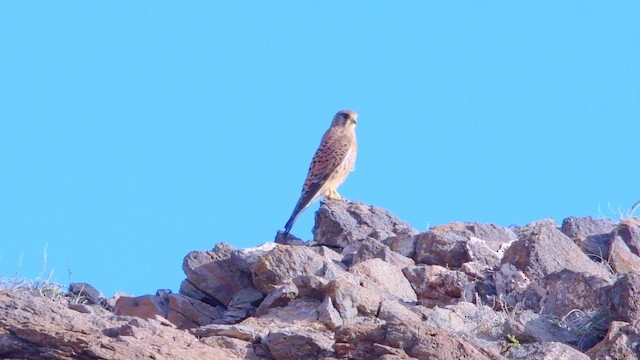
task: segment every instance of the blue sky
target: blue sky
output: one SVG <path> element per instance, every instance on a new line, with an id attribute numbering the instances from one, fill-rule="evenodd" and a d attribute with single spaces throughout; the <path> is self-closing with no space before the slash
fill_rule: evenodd
<path id="1" fill-rule="evenodd" d="M 639 177 L 640 91 L 640 3 L 636 1 L 473 2 L 414 1 L 390 4 L 360 1 L 284 2 L 206 1 L 174 2 L 158 1 L 62 2 L 0 1 L 0 276 L 49 277 L 62 283 L 88 281 L 108 295 L 121 290 L 138 296 L 164 287 L 177 291 L 182 278 L 181 261 L 190 250 L 206 250 L 223 241 L 238 247 L 251 247 L 272 240 L 277 230 L 283 227 L 297 200 L 311 157 L 336 111 L 347 107 L 360 113 L 358 128 L 359 154 L 355 170 L 339 190 L 344 197 L 384 207 L 419 229 L 455 221 L 480 221 L 504 225 L 523 224 L 543 218 L 591 215 L 614 217 L 640 199 Z M 316 203 L 299 218 L 292 233 L 310 239 Z M 42 275 L 43 252 L 47 251 L 46 270 Z"/>

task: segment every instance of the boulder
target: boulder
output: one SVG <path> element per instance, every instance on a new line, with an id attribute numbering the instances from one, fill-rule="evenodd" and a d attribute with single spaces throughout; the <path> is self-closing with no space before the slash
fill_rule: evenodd
<path id="1" fill-rule="evenodd" d="M 357 263 L 349 269 L 350 273 L 358 275 L 371 281 L 384 291 L 384 296 L 382 292 L 377 292 L 384 297 L 397 299 L 408 302 L 417 301 L 417 296 L 412 286 L 403 273 L 401 269 L 390 264 L 378 258 L 374 258 Z"/>
<path id="2" fill-rule="evenodd" d="M 293 327 L 289 329 L 274 330 L 266 336 L 265 342 L 271 354 L 275 359 L 282 360 L 319 359 L 324 359 L 327 355 L 332 353 L 333 340 L 325 334 L 321 332 L 305 331 Z"/>
<path id="3" fill-rule="evenodd" d="M 307 247 L 301 246 L 277 245 L 274 249 L 261 256 L 255 261 L 251 267 L 251 271 L 253 275 L 253 284 L 262 292 L 268 294 L 277 289 L 279 286 L 292 281 L 293 278 L 299 275 L 321 275 L 328 260 L 313 250 Z"/>
<path id="4" fill-rule="evenodd" d="M 478 261 L 490 267 L 495 267 L 499 264 L 505 250 L 511 243 L 517 240 L 516 235 L 509 229 L 492 224 L 472 223 L 462 223 L 458 222 L 434 227 L 416 237 L 415 259 L 417 263 L 423 263 L 429 265 L 438 265 L 446 267 L 458 268 L 467 262 Z"/>
<path id="5" fill-rule="evenodd" d="M 180 293 L 189 297 L 209 303 L 213 305 L 217 303 L 228 306 L 235 293 L 244 288 L 253 286 L 251 275 L 247 272 L 241 269 L 232 257 L 236 250 L 230 245 L 223 243 L 218 243 L 212 251 L 193 251 L 186 256 L 183 262 L 183 269 L 187 277 L 181 286 Z"/>
<path id="6" fill-rule="evenodd" d="M 601 342 L 586 352 L 586 355 L 593 359 L 601 360 L 618 359 L 637 359 L 640 352 L 639 343 L 640 345 L 640 320 L 636 319 L 633 323 L 614 321 L 612 322 L 606 335 Z"/>
<path id="7" fill-rule="evenodd" d="M 556 228 L 552 220 L 548 219 L 532 223 L 517 229 L 518 241 L 514 242 L 505 252 L 502 263 L 511 263 L 519 270 L 523 271 L 528 278 L 534 281 L 555 272 L 567 269 L 576 272 L 584 272 L 612 283 L 612 275 L 600 265 L 590 260 L 573 241 Z"/>
<path id="8" fill-rule="evenodd" d="M 565 218 L 562 223 L 561 230 L 564 234 L 574 241 L 583 251 L 586 255 L 592 255 L 597 259 L 607 259 L 609 245 L 611 241 L 611 232 L 615 227 L 616 224 L 614 220 L 603 218 L 594 219 L 589 216 L 587 217 L 573 217 Z"/>
<path id="9" fill-rule="evenodd" d="M 316 221 L 313 231 L 315 243 L 335 247 L 345 247 L 350 244 L 371 238 L 382 242 L 393 236 L 415 235 L 419 232 L 386 210 L 359 202 L 338 201 L 325 199 L 321 203 L 320 208 L 316 214 Z"/>
<path id="10" fill-rule="evenodd" d="M 526 360 L 530 359 L 543 360 L 556 360 L 560 359 L 583 360 L 589 360 L 589 357 L 583 353 L 565 344 L 554 342 L 539 342 L 541 343 L 523 344 L 516 346 L 510 346 L 505 355 L 510 359 L 519 359 Z"/>
<path id="11" fill-rule="evenodd" d="M 640 272 L 640 257 L 635 255 L 621 236 L 615 236 L 609 247 L 608 258 L 608 263 L 610 267 L 610 271 L 620 274 L 626 274 L 636 272 Z"/>
<path id="12" fill-rule="evenodd" d="M 605 292 L 609 297 L 615 312 L 615 319 L 628 322 L 632 322 L 637 319 L 640 319 L 640 273 L 634 272 L 625 275 L 619 278 L 609 291 Z"/>
<path id="13" fill-rule="evenodd" d="M 421 301 L 424 305 L 431 307 L 438 304 L 443 305 L 455 303 L 466 298 L 470 301 L 472 286 L 469 281 L 467 275 L 459 271 L 449 270 L 443 267 L 435 265 L 418 265 L 402 269 L 404 275 L 417 295 L 417 299 Z"/>

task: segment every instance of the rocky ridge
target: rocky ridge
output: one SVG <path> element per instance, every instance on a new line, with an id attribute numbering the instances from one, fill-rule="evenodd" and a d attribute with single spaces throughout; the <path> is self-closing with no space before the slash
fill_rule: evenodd
<path id="1" fill-rule="evenodd" d="M 183 269 L 186 275 L 178 293 L 161 289 L 154 295 L 105 299 L 89 284 L 72 284 L 66 297 L 35 296 L 10 288 L 0 288 L 0 359 L 449 359 L 634 359 L 640 356 L 640 223 L 637 219 L 614 220 L 570 217 L 558 228 L 550 218 L 514 228 L 478 223 L 453 223 L 434 227 L 421 233 L 385 210 L 357 202 L 324 201 L 316 215 L 313 240 L 305 242 L 292 236 L 254 248 L 240 250 L 222 242 L 209 251 L 193 251 L 184 258 Z"/>

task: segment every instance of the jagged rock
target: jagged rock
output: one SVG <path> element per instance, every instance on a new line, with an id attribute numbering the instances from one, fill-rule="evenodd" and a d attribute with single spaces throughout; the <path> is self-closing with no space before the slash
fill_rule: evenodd
<path id="1" fill-rule="evenodd" d="M 323 277 L 312 275 L 299 275 L 293 278 L 293 282 L 299 290 L 299 296 L 307 296 L 312 298 L 321 299 L 325 298 L 325 291 L 330 281 Z"/>
<path id="2" fill-rule="evenodd" d="M 84 303 L 92 305 L 99 304 L 104 297 L 96 288 L 91 285 L 87 283 L 71 283 L 68 290 L 70 294 L 74 295 L 77 299 L 73 300 L 77 303 Z"/>
<path id="3" fill-rule="evenodd" d="M 222 318 L 221 309 L 213 307 L 205 303 L 177 294 L 165 294 L 160 296 L 147 295 L 138 297 L 121 297 L 117 300 L 114 311 L 118 315 L 136 316 L 145 319 L 155 319 L 159 316 L 166 319 L 180 329 L 186 329 L 213 323 L 214 321 Z"/>
<path id="4" fill-rule="evenodd" d="M 640 319 L 640 273 L 636 273 L 627 274 L 618 279 L 616 282 L 607 293 L 613 305 L 616 315 L 616 320 L 620 320 L 628 322 L 632 322 L 637 319 Z"/>
<path id="5" fill-rule="evenodd" d="M 618 225 L 612 233 L 612 238 L 619 238 L 623 240 L 633 254 L 640 257 L 640 219 L 625 219 Z"/>
<path id="6" fill-rule="evenodd" d="M 615 236 L 610 245 L 608 259 L 612 271 L 619 274 L 624 274 L 636 272 L 640 272 L 640 257 L 633 254 L 628 246 L 620 236 Z"/>
<path id="7" fill-rule="evenodd" d="M 250 316 L 255 314 L 257 308 L 264 298 L 264 295 L 258 290 L 252 287 L 248 287 L 241 290 L 236 293 L 230 302 L 220 321 L 215 321 L 216 323 L 233 324 L 240 322 Z"/>
<path id="8" fill-rule="evenodd" d="M 585 272 L 593 276 L 597 276 L 612 283 L 612 276 L 601 266 L 590 260 L 573 241 L 556 228 L 552 220 L 547 219 L 530 224 L 517 230 L 519 240 L 513 243 L 506 251 L 502 260 L 503 263 L 511 263 L 518 269 L 524 272 L 527 277 L 533 281 L 544 277 L 552 273 L 565 269 L 577 272 Z"/>
<path id="9" fill-rule="evenodd" d="M 332 299 L 334 305 L 344 320 L 352 319 L 359 314 L 372 316 L 377 313 L 382 298 L 375 292 L 345 279 L 337 279 L 330 282 L 327 288 L 326 292 Z"/>
<path id="10" fill-rule="evenodd" d="M 466 274 L 459 271 L 449 270 L 443 267 L 435 265 L 418 265 L 402 269 L 403 273 L 417 295 L 417 299 L 427 306 L 432 306 L 436 304 L 448 304 L 457 302 L 466 297 L 470 301 L 472 286 L 471 286 Z"/>
<path id="11" fill-rule="evenodd" d="M 556 360 L 560 359 L 575 360 L 589 360 L 589 357 L 583 353 L 567 345 L 556 342 L 539 342 L 541 343 L 525 344 L 510 347 L 506 354 L 509 359 L 519 359 L 526 360 L 530 359 L 543 360 Z"/>
<path id="12" fill-rule="evenodd" d="M 458 268 L 467 262 L 476 261 L 483 263 L 490 267 L 495 267 L 499 264 L 505 250 L 511 243 L 517 240 L 516 235 L 509 229 L 492 224 L 472 223 L 453 223 L 434 227 L 417 237 L 415 259 L 417 263 L 423 263 L 429 265 L 437 265 L 448 267 Z"/>
<path id="13" fill-rule="evenodd" d="M 531 309 L 540 313 L 562 317 L 573 311 L 592 311 L 599 309 L 607 314 L 611 307 L 611 303 L 607 295 L 610 287 L 610 282 L 599 277 L 586 274 L 565 269 L 551 274 L 530 285 L 527 296 L 527 308 Z"/>
<path id="14" fill-rule="evenodd" d="M 392 251 L 389 247 L 378 241 L 371 238 L 367 238 L 357 243 L 351 244 L 345 247 L 342 252 L 344 256 L 343 262 L 350 266 L 357 263 L 371 259 L 377 258 L 399 267 L 411 266 L 415 264 L 414 260 Z"/>
<path id="15" fill-rule="evenodd" d="M 215 348 L 201 343 L 192 335 L 185 331 L 161 325 L 159 321 L 125 317 L 115 317 L 104 309 L 94 306 L 91 313 L 82 313 L 69 309 L 64 302 L 22 293 L 0 290 L 0 358 L 27 359 L 43 359 L 47 358 L 66 359 L 129 359 L 142 358 L 198 360 L 213 359 L 243 359 L 247 357 L 247 350 L 237 351 L 221 348 Z"/>
<path id="16" fill-rule="evenodd" d="M 640 354 L 640 320 L 636 319 L 633 323 L 614 321 L 610 324 L 609 330 L 603 340 L 594 347 L 587 351 L 586 355 L 593 359 L 599 360 L 622 359 L 637 359 Z"/>
<path id="17" fill-rule="evenodd" d="M 373 282 L 381 288 L 385 290 L 386 294 L 384 296 L 388 298 L 395 298 L 408 302 L 417 301 L 416 293 L 400 268 L 391 265 L 378 258 L 373 258 L 358 263 L 349 268 L 349 272 L 363 277 Z"/>
<path id="18" fill-rule="evenodd" d="M 315 243 L 335 247 L 345 247 L 350 244 L 361 241 L 368 238 L 372 238 L 378 241 L 383 241 L 393 236 L 416 235 L 417 231 L 388 211 L 384 209 L 357 202 L 323 200 L 316 216 L 316 223 L 313 229 Z"/>
<path id="19" fill-rule="evenodd" d="M 245 341 L 254 341 L 257 335 L 255 330 L 249 326 L 237 325 L 215 324 L 211 324 L 190 329 L 189 332 L 194 335 L 199 337 L 224 336 L 242 340 Z"/>
<path id="20" fill-rule="evenodd" d="M 423 307 L 411 304 L 403 303 L 393 300 L 386 299 L 381 302 L 377 317 L 390 323 L 400 323 L 419 322 L 423 320 L 427 317 L 427 315 L 430 311 Z"/>
<path id="21" fill-rule="evenodd" d="M 575 242 L 583 251 L 586 255 L 594 255 L 596 259 L 607 259 L 609 245 L 611 241 L 611 231 L 615 228 L 616 222 L 607 218 L 594 219 L 590 216 L 586 217 L 570 217 L 564 219 L 561 227 L 561 231 Z"/>
<path id="22" fill-rule="evenodd" d="M 279 287 L 279 288 L 272 292 L 265 298 L 257 309 L 255 313 L 256 316 L 261 316 L 265 314 L 268 310 L 274 307 L 280 307 L 285 306 L 294 299 L 298 296 L 298 289 L 295 284 L 289 283 Z"/>
<path id="23" fill-rule="evenodd" d="M 383 243 L 388 246 L 391 250 L 409 258 L 415 258 L 416 244 L 417 240 L 415 235 L 404 234 L 406 235 L 394 236 L 390 237 L 384 240 L 383 239 Z"/>
<path id="24" fill-rule="evenodd" d="M 334 329 L 343 324 L 343 321 L 339 313 L 335 308 L 331 299 L 332 298 L 327 295 L 321 304 L 318 309 L 318 320 L 327 325 L 330 329 Z"/>
<path id="25" fill-rule="evenodd" d="M 258 258 L 272 250 L 277 247 L 277 243 L 266 243 L 259 246 L 250 248 L 234 250 L 231 254 L 232 263 L 239 269 L 244 271 L 250 273 L 251 266 L 256 262 Z"/>
<path id="26" fill-rule="evenodd" d="M 235 293 L 246 287 L 253 287 L 251 275 L 239 267 L 232 257 L 236 250 L 230 245 L 223 243 L 218 243 L 212 251 L 193 251 L 186 256 L 183 262 L 183 269 L 187 277 L 181 286 L 180 293 L 187 296 L 207 303 L 214 304 L 218 302 L 226 306 L 228 306 Z M 193 288 L 197 289 L 197 292 L 192 291 Z"/>
<path id="27" fill-rule="evenodd" d="M 278 286 L 289 282 L 295 277 L 299 275 L 320 275 L 328 260 L 313 250 L 307 247 L 297 246 L 278 245 L 277 247 L 258 258 L 251 267 L 253 275 L 253 282 L 258 289 L 267 294 L 277 289 Z"/>
<path id="28" fill-rule="evenodd" d="M 333 341 L 322 333 L 314 332 L 301 331 L 295 328 L 272 331 L 266 336 L 266 343 L 272 355 L 275 359 L 282 360 L 317 359 L 322 359 L 332 352 Z"/>

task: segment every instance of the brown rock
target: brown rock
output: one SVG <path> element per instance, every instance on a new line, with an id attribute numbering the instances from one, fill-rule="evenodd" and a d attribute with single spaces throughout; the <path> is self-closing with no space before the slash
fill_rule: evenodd
<path id="1" fill-rule="evenodd" d="M 93 307 L 92 313 L 82 313 L 69 309 L 63 301 L 55 301 L 22 293 L 0 290 L 0 358 L 25 359 L 43 359 L 47 358 L 66 359 L 129 359 L 144 358 L 167 359 L 243 359 L 247 357 L 247 349 L 237 351 L 221 348 L 216 348 L 200 343 L 197 338 L 185 331 L 162 325 L 157 321 L 123 317 L 116 317 L 100 307 Z"/>
<path id="2" fill-rule="evenodd" d="M 349 272 L 363 277 L 370 280 L 381 288 L 385 290 L 384 297 L 397 299 L 408 302 L 417 301 L 417 296 L 410 283 L 405 277 L 402 270 L 389 264 L 378 258 L 372 258 L 358 263 L 350 268 Z"/>
<path id="3" fill-rule="evenodd" d="M 245 341 L 254 341 L 256 338 L 256 331 L 252 328 L 248 326 L 238 325 L 216 324 L 212 324 L 203 326 L 195 328 L 189 329 L 189 332 L 194 335 L 199 337 L 224 336 Z"/>
<path id="4" fill-rule="evenodd" d="M 540 342 L 542 343 L 526 344 L 522 344 L 518 346 L 511 346 L 506 354 L 509 359 L 519 359 L 526 360 L 530 359 L 543 360 L 556 360 L 560 359 L 583 360 L 589 360 L 589 357 L 583 353 L 565 344 L 554 342 Z"/>
<path id="5" fill-rule="evenodd" d="M 214 323 L 231 324 L 235 324 L 255 314 L 257 308 L 264 298 L 264 295 L 256 289 L 252 287 L 248 287 L 236 292 L 223 315 L 223 319 Z"/>
<path id="6" fill-rule="evenodd" d="M 221 310 L 199 301 L 177 294 L 165 294 L 160 296 L 145 295 L 138 297 L 120 297 L 117 301 L 115 306 L 114 313 L 119 315 L 136 316 L 145 319 L 155 319 L 158 317 L 163 317 L 180 329 L 186 329 L 204 325 L 210 324 L 222 317 Z"/>
<path id="7" fill-rule="evenodd" d="M 517 240 L 516 235 L 510 230 L 493 224 L 471 223 L 453 223 L 435 227 L 417 237 L 415 259 L 417 263 L 423 263 L 429 265 L 437 265 L 458 268 L 468 261 L 479 261 L 490 267 L 494 267 L 498 265 L 505 249 L 513 242 Z"/>
<path id="8" fill-rule="evenodd" d="M 459 271 L 449 270 L 443 267 L 435 265 L 418 265 L 403 269 L 404 274 L 415 291 L 417 298 L 426 306 L 431 307 L 438 304 L 443 305 L 457 302 L 464 299 L 465 295 L 465 290 L 471 290 L 470 284 L 466 274 Z M 472 295 L 468 294 L 469 298 Z"/>
<path id="9" fill-rule="evenodd" d="M 415 235 L 419 232 L 386 210 L 359 202 L 354 202 L 323 200 L 316 216 L 316 223 L 313 230 L 314 239 L 316 243 L 334 247 L 344 247 L 348 245 L 368 238 L 372 238 L 379 241 L 383 241 L 393 236 Z"/>
<path id="10" fill-rule="evenodd" d="M 640 272 L 640 257 L 633 254 L 628 246 L 620 236 L 615 236 L 610 245 L 608 259 L 608 261 L 613 271 L 618 274 L 626 274 L 636 272 Z"/>
<path id="11" fill-rule="evenodd" d="M 534 281 L 552 273 L 565 269 L 571 270 L 575 272 L 584 272 L 611 282 L 612 276 L 601 266 L 590 260 L 573 241 L 557 229 L 552 220 L 542 220 L 528 225 L 517 230 L 519 240 L 513 243 L 506 251 L 502 259 L 503 263 L 511 263 L 518 269 L 524 272 L 527 277 Z"/>
<path id="12" fill-rule="evenodd" d="M 598 259 L 607 259 L 609 245 L 611 241 L 611 231 L 615 228 L 616 224 L 613 220 L 604 218 L 596 219 L 589 217 L 571 217 L 564 219 L 561 227 L 561 231 L 575 242 L 583 251 L 586 255 L 593 255 Z"/>
<path id="13" fill-rule="evenodd" d="M 298 296 L 298 288 L 293 283 L 289 283 L 279 287 L 279 288 L 272 292 L 265 298 L 257 309 L 255 313 L 256 316 L 261 316 L 265 314 L 270 309 L 276 307 L 282 307 L 288 304 Z"/>
<path id="14" fill-rule="evenodd" d="M 300 296 L 307 296 L 313 298 L 320 299 L 324 299 L 325 295 L 325 291 L 330 281 L 323 277 L 312 275 L 298 275 L 292 280 L 298 289 Z"/>
<path id="15" fill-rule="evenodd" d="M 612 233 L 612 238 L 621 238 L 628 247 L 633 254 L 640 257 L 640 219 L 625 219 L 620 223 Z"/>
<path id="16" fill-rule="evenodd" d="M 232 258 L 235 250 L 232 246 L 224 243 L 218 243 L 212 251 L 195 251 L 188 254 L 183 261 L 183 269 L 187 277 L 181 286 L 180 293 L 189 297 L 212 304 L 218 302 L 227 307 L 234 294 L 244 288 L 253 286 L 250 274 L 238 267 Z M 192 288 L 198 289 L 197 292 L 192 291 Z M 202 298 L 203 293 L 206 297 Z"/>
<path id="17" fill-rule="evenodd" d="M 87 283 L 71 283 L 68 290 L 70 294 L 74 296 L 74 302 L 79 303 L 85 303 L 91 305 L 99 304 L 104 297 L 96 288 L 91 285 Z"/>
<path id="18" fill-rule="evenodd" d="M 563 270 L 549 275 L 531 285 L 529 290 L 530 294 L 526 300 L 529 308 L 540 313 L 562 317 L 575 310 L 590 311 L 598 310 L 608 313 L 611 306 L 611 302 L 607 296 L 610 287 L 610 282 L 599 277 L 569 270 Z"/>
<path id="19" fill-rule="evenodd" d="M 377 258 L 389 263 L 400 268 L 413 265 L 416 263 L 412 259 L 392 251 L 389 247 L 378 241 L 370 237 L 359 242 L 348 245 L 344 248 L 342 253 L 344 256 L 343 262 L 349 265 L 357 264 L 357 263 L 371 259 Z"/>
<path id="20" fill-rule="evenodd" d="M 320 332 L 301 331 L 295 328 L 288 329 L 276 330 L 269 333 L 266 338 L 266 343 L 270 352 L 275 359 L 282 360 L 305 360 L 322 359 L 332 352 L 333 341 L 327 336 Z"/>
<path id="21" fill-rule="evenodd" d="M 613 307 L 616 313 L 616 320 L 631 322 L 637 319 L 640 319 L 640 273 L 630 273 L 620 277 L 607 293 L 613 305 Z"/>
<path id="22" fill-rule="evenodd" d="M 253 275 L 253 282 L 258 289 L 267 294 L 277 289 L 278 286 L 292 281 L 293 278 L 299 275 L 320 275 L 324 267 L 327 260 L 310 248 L 302 246 L 296 246 L 278 245 L 273 250 L 259 257 L 251 267 Z"/>
<path id="23" fill-rule="evenodd" d="M 640 320 L 636 319 L 633 323 L 614 321 L 610 324 L 609 330 L 603 340 L 594 347 L 585 353 L 592 359 L 600 360 L 619 359 L 638 359 L 640 352 L 639 343 L 640 345 Z"/>

